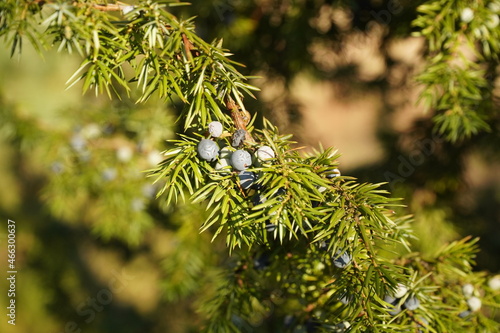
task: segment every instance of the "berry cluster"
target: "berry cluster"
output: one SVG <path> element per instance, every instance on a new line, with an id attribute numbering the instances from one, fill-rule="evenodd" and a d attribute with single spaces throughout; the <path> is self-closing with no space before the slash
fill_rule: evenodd
<path id="1" fill-rule="evenodd" d="M 482 302 L 481 299 L 473 295 L 477 292 L 476 291 L 473 285 L 468 283 L 462 286 L 462 291 L 465 298 L 467 302 L 468 308 L 468 310 L 462 311 L 459 315 L 460 318 L 464 318 L 468 316 L 472 313 L 480 310 L 482 306 Z"/>
<path id="2" fill-rule="evenodd" d="M 414 295 L 410 295 L 409 297 L 405 297 L 408 293 L 408 288 L 402 284 L 398 284 L 396 290 L 392 294 L 384 296 L 384 301 L 389 304 L 390 304 L 389 309 L 389 314 L 395 316 L 401 312 L 403 308 L 412 311 L 416 310 L 420 306 L 420 302 L 418 298 Z"/>
<path id="3" fill-rule="evenodd" d="M 246 170 L 252 166 L 258 166 L 262 163 L 269 161 L 275 158 L 275 153 L 271 147 L 263 145 L 257 149 L 242 148 L 247 132 L 242 129 L 236 130 L 232 136 L 228 133 L 224 133 L 223 125 L 217 121 L 212 121 L 208 126 L 209 138 L 200 140 L 197 149 L 200 158 L 209 162 L 216 162 L 214 168 L 222 174 L 227 174 L 234 172 L 238 174 L 239 184 L 243 190 L 258 189 L 259 186 L 257 182 L 259 176 L 254 172 Z M 231 136 L 231 146 L 222 139 Z M 223 146 L 222 150 L 215 139 L 221 139 Z"/>

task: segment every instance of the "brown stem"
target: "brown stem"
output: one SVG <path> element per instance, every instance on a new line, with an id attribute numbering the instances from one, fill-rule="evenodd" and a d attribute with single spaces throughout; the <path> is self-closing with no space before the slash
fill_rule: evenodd
<path id="1" fill-rule="evenodd" d="M 119 11 L 123 10 L 123 8 L 128 6 L 127 4 L 120 2 L 118 2 L 114 4 L 102 4 L 104 5 L 96 4 L 90 4 L 92 8 L 102 11 Z M 39 3 L 54 3 L 54 1 L 46 0 L 35 0 L 32 2 Z M 80 4 L 74 1 L 73 6 L 77 7 L 81 7 L 85 5 L 81 4 Z"/>
<path id="2" fill-rule="evenodd" d="M 237 130 L 241 129 L 245 130 L 246 134 L 245 141 L 252 142 L 250 143 L 255 143 L 255 141 L 247 129 L 246 126 L 249 120 L 249 113 L 245 114 L 245 112 L 241 111 L 239 107 L 234 101 L 231 97 L 228 97 L 226 103 L 226 107 L 228 111 L 230 111 L 233 122 Z"/>
<path id="3" fill-rule="evenodd" d="M 185 34 L 186 33 L 182 33 L 181 35 L 183 40 L 184 50 L 185 48 L 186 57 L 187 57 L 189 62 L 192 62 L 193 60 L 192 51 L 194 48 L 193 44 L 191 43 Z"/>
<path id="4" fill-rule="evenodd" d="M 109 4 L 105 5 L 93 4 L 92 7 L 98 10 L 103 11 L 121 11 L 123 7 L 123 6 L 116 4 Z"/>

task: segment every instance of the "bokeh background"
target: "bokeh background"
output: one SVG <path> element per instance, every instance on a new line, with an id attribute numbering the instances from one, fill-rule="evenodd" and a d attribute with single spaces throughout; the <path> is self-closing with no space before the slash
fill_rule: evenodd
<path id="1" fill-rule="evenodd" d="M 48 51 L 41 57 L 26 44 L 21 57 L 12 56 L 3 41 L 0 46 L 0 210 L 4 227 L 0 228 L 0 267 L 6 267 L 6 219 L 16 220 L 18 282 L 16 328 L 0 321 L 2 332 L 145 332 L 197 332 L 202 318 L 196 308 L 215 291 L 221 268 L 227 265 L 227 252 L 223 245 L 198 232 L 204 211 L 189 205 L 167 207 L 154 197 L 161 180 L 155 186 L 145 171 L 162 161 L 160 153 L 178 130 L 175 121 L 180 107 L 154 98 L 141 105 L 120 92 L 121 100 L 82 94 L 79 85 L 67 89 L 66 81 L 79 66 L 79 57 Z M 426 62 L 424 40 L 410 36 L 419 1 L 243 1 L 237 0 L 203 1 L 192 1 L 192 6 L 177 8 L 175 13 L 184 17 L 197 16 L 198 33 L 207 40 L 223 37 L 235 60 L 246 65 L 241 71 L 245 74 L 260 76 L 251 82 L 261 88 L 256 100 L 245 100 L 248 109 L 272 120 L 283 133 L 294 133 L 297 144 L 307 150 L 319 145 L 336 147 L 341 154 L 340 167 L 343 174 L 357 177 L 363 182 L 388 182 L 385 188 L 404 201 L 406 207 L 400 209 L 401 214 L 414 214 L 415 249 L 425 254 L 433 253 L 446 242 L 470 235 L 481 237 L 476 269 L 496 273 L 500 272 L 500 160 L 498 122 L 492 125 L 493 130 L 456 144 L 447 143 L 432 131 L 432 111 L 426 111 L 417 101 L 421 88 L 413 80 Z M 277 328 L 257 320 L 250 332 L 278 332 Z M 0 308 L 6 309 L 7 296 L 1 296 Z M 6 280 L 0 279 L 0 289 L 5 290 Z M 497 81 L 496 103 L 500 94 Z"/>

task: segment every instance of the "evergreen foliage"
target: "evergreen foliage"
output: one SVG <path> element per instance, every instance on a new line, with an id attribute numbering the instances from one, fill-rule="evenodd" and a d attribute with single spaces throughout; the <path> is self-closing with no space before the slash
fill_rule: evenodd
<path id="1" fill-rule="evenodd" d="M 119 115 L 88 113 L 89 125 L 75 131 L 67 140 L 69 144 L 50 151 L 55 162 L 65 158 L 64 168 L 94 170 L 76 182 L 72 174 L 61 172 L 62 165 L 51 164 L 56 176 L 44 190 L 50 211 L 68 221 L 76 214 L 84 214 L 95 234 L 106 239 L 118 238 L 131 245 L 138 245 L 144 232 L 154 223 L 143 207 L 151 204 L 159 213 L 179 209 L 179 248 L 185 246 L 194 252 L 178 250 L 162 266 L 170 278 L 162 286 L 170 300 L 181 298 L 211 283 L 198 303 L 206 321 L 202 326 L 205 332 L 244 332 L 272 316 L 271 330 L 295 332 L 497 332 L 500 328 L 496 312 L 500 305 L 500 291 L 488 285 L 489 275 L 473 271 L 478 240 L 468 237 L 443 246 L 436 254 L 427 257 L 411 250 L 411 217 L 395 213 L 402 205 L 378 184 L 364 183 L 339 172 L 338 154 L 333 148 L 320 148 L 308 154 L 298 148 L 290 135 L 284 135 L 269 121 L 249 112 L 244 104 L 258 89 L 247 82 L 252 78 L 241 73 L 220 39 L 207 43 L 195 33 L 194 19 L 178 19 L 169 8 L 183 4 L 171 1 L 139 1 L 133 5 L 82 0 L 71 2 L 29 1 L 6 0 L 0 4 L 0 33 L 11 47 L 11 55 L 20 54 L 26 40 L 41 52 L 45 47 L 80 55 L 83 61 L 68 82 L 70 87 L 81 81 L 84 93 L 90 90 L 116 98 L 136 97 L 137 105 L 129 105 L 127 122 Z M 429 1 L 418 8 L 419 17 L 413 22 L 429 45 L 429 62 L 417 79 L 425 86 L 422 97 L 433 111 L 436 127 L 451 143 L 491 129 L 487 122 L 494 117 L 492 83 L 487 76 L 489 66 L 498 65 L 499 27 L 488 21 L 497 13 L 498 2 L 475 3 L 473 21 L 463 17 L 467 2 Z M 161 115 L 162 107 L 141 106 L 154 97 L 183 107 L 178 120 L 183 132 L 169 142 L 160 162 L 154 160 L 159 134 L 170 123 Z M 39 125 L 28 120 L 9 118 L 9 112 L 2 113 L 4 126 L 11 126 L 10 137 L 43 147 L 56 146 L 59 138 L 70 133 L 54 133 L 46 137 L 30 137 Z M 204 221 L 189 221 L 181 203 L 203 205 L 207 212 Z M 200 154 L 199 143 L 208 139 L 224 150 L 214 158 Z M 242 149 L 253 158 L 239 169 L 229 156 Z M 136 156 L 123 147 L 132 146 L 130 138 L 146 140 L 145 148 Z M 151 179 L 131 177 L 137 172 L 127 162 L 134 158 Z M 109 168 L 108 150 L 116 150 L 116 158 L 122 162 L 119 169 Z M 106 121 L 114 135 L 93 130 L 92 123 Z M 465 39 L 477 57 L 469 59 L 459 49 Z M 222 134 L 214 137 L 207 126 L 214 121 L 222 123 Z M 269 158 L 259 158 L 258 150 L 268 146 Z M 462 286 L 472 284 L 472 295 L 463 293 Z M 480 299 L 482 306 L 471 305 L 472 296 Z M 197 277 L 206 269 L 208 275 L 198 282 Z M 93 150 L 90 160 L 88 145 L 102 148 Z M 179 263 L 185 263 L 184 271 L 178 272 Z M 142 128 L 146 117 L 151 128 Z M 241 172 L 252 173 L 248 181 Z M 142 188 L 145 192 L 137 196 L 136 188 Z M 88 204 L 97 208 L 87 212 Z"/>
<path id="2" fill-rule="evenodd" d="M 446 1 L 430 1 L 417 8 L 419 16 L 412 24 L 420 29 L 415 35 L 425 37 L 428 44 L 429 58 L 428 64 L 421 75 L 416 79 L 426 87 L 421 96 L 430 109 L 435 110 L 436 114 L 433 119 L 439 132 L 445 135 L 448 140 L 453 141 L 463 140 L 479 132 L 492 129 L 489 124 L 498 114 L 492 102 L 494 85 L 491 72 L 499 60 L 500 48 L 500 32 L 498 14 L 500 10 L 500 2 L 492 1 L 486 4 L 472 3 L 463 0 L 457 3 Z"/>

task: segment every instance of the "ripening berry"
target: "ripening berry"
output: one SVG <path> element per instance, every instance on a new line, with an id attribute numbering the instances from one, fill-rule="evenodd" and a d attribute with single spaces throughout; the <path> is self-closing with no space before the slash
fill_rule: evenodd
<path id="1" fill-rule="evenodd" d="M 335 169 L 331 169 L 327 171 L 326 172 L 326 177 L 331 179 L 332 178 L 338 177 L 341 176 L 340 170 L 337 168 L 333 168 Z"/>
<path id="2" fill-rule="evenodd" d="M 500 23 L 500 19 L 498 14 L 492 14 L 488 19 L 486 22 L 486 26 L 491 29 L 495 29 L 499 24 Z"/>
<path id="3" fill-rule="evenodd" d="M 348 296 L 347 294 L 345 295 L 339 299 L 340 302 L 345 305 L 349 304 L 352 300 L 352 296 Z"/>
<path id="4" fill-rule="evenodd" d="M 491 2 L 488 4 L 488 8 L 494 13 L 500 13 L 500 5 L 499 3 Z"/>
<path id="5" fill-rule="evenodd" d="M 256 157 L 261 161 L 266 161 L 275 158 L 275 154 L 272 148 L 268 146 L 261 146 L 255 153 Z"/>
<path id="6" fill-rule="evenodd" d="M 230 160 L 231 156 L 234 151 L 231 147 L 227 146 L 226 146 L 222 148 L 219 153 L 219 159 L 226 159 Z"/>
<path id="7" fill-rule="evenodd" d="M 113 168 L 108 168 L 104 170 L 103 170 L 101 174 L 102 177 L 104 181 L 110 181 L 114 180 L 117 176 L 117 170 Z"/>
<path id="8" fill-rule="evenodd" d="M 286 189 L 284 187 L 280 187 L 274 194 L 276 196 L 281 196 L 286 194 Z"/>
<path id="9" fill-rule="evenodd" d="M 225 146 L 227 147 L 222 148 L 219 153 L 219 159 L 216 164 L 215 166 L 215 170 L 219 170 L 226 169 L 229 171 L 231 170 L 230 166 L 231 166 L 230 162 L 233 151 L 229 148 L 231 147 Z M 224 173 L 222 174 L 226 174 L 228 173 Z"/>
<path id="10" fill-rule="evenodd" d="M 102 133 L 106 135 L 112 135 L 115 130 L 115 126 L 114 128 L 113 124 L 107 123 L 103 125 L 102 129 Z"/>
<path id="11" fill-rule="evenodd" d="M 417 318 L 422 324 L 427 325 L 429 324 L 429 321 L 425 318 L 420 316 Z M 420 324 L 419 326 L 421 326 Z"/>
<path id="12" fill-rule="evenodd" d="M 130 161 L 133 155 L 133 150 L 128 146 L 120 146 L 116 151 L 116 156 L 119 161 L 124 163 Z"/>
<path id="13" fill-rule="evenodd" d="M 469 309 L 473 312 L 477 311 L 481 308 L 482 304 L 481 300 L 477 297 L 473 296 L 467 300 L 467 305 L 468 303 Z"/>
<path id="14" fill-rule="evenodd" d="M 156 194 L 156 190 L 157 192 L 155 185 L 151 184 L 145 184 L 144 186 L 143 184 L 141 191 L 143 196 L 147 198 L 153 198 Z"/>
<path id="15" fill-rule="evenodd" d="M 141 198 L 134 198 L 131 202 L 131 210 L 134 211 L 140 211 L 144 210 L 145 206 L 145 203 L 143 199 Z"/>
<path id="16" fill-rule="evenodd" d="M 252 159 L 250 153 L 244 150 L 236 150 L 231 156 L 231 163 L 234 168 L 239 171 L 242 171 L 252 165 Z"/>
<path id="17" fill-rule="evenodd" d="M 413 311 L 417 309 L 420 305 L 420 302 L 417 297 L 413 296 L 407 299 L 404 304 L 405 308 L 411 311 Z"/>
<path id="18" fill-rule="evenodd" d="M 393 316 L 394 316 L 400 313 L 401 311 L 401 307 L 399 303 L 399 299 L 396 298 L 390 295 L 386 295 L 384 298 L 384 302 L 391 304 L 387 307 L 389 309 L 388 313 Z"/>
<path id="19" fill-rule="evenodd" d="M 92 155 L 90 151 L 86 150 L 82 150 L 84 151 L 78 152 L 78 157 L 80 161 L 84 162 L 88 162 L 90 160 L 91 156 Z"/>
<path id="20" fill-rule="evenodd" d="M 260 204 L 262 204 L 266 202 L 267 200 L 264 196 L 260 194 L 257 194 L 253 196 L 252 201 L 253 205 L 256 206 Z"/>
<path id="21" fill-rule="evenodd" d="M 230 144 L 234 147 L 238 147 L 242 144 L 245 139 L 246 135 L 246 131 L 243 129 L 239 129 L 233 134 L 232 139 L 232 144 Z"/>
<path id="22" fill-rule="evenodd" d="M 311 203 L 313 208 L 320 206 L 321 202 L 319 201 L 313 200 Z M 317 187 L 319 186 L 316 187 L 317 189 L 320 193 L 324 193 L 327 189 L 326 187 L 321 186 Z"/>
<path id="23" fill-rule="evenodd" d="M 215 160 L 219 152 L 219 148 L 217 144 L 213 141 L 208 139 L 202 139 L 198 145 L 197 150 L 200 157 L 201 158 L 207 161 L 211 162 Z"/>
<path id="24" fill-rule="evenodd" d="M 64 170 L 64 165 L 60 162 L 56 161 L 51 164 L 51 169 L 53 173 L 57 174 L 61 174 Z"/>
<path id="25" fill-rule="evenodd" d="M 269 232 L 273 232 L 277 229 L 277 225 L 270 222 L 267 222 L 265 226 L 266 231 Z"/>
<path id="26" fill-rule="evenodd" d="M 123 15 L 126 15 L 131 12 L 135 9 L 135 7 L 131 5 L 127 5 L 129 6 L 121 6 L 121 10 Z"/>
<path id="27" fill-rule="evenodd" d="M 344 268 L 350 264 L 352 260 L 352 255 L 347 252 L 340 254 L 341 252 L 339 249 L 333 259 L 333 264 L 338 268 Z"/>
<path id="28" fill-rule="evenodd" d="M 462 291 L 464 295 L 467 299 L 473 296 L 474 288 L 475 287 L 471 284 L 466 284 L 462 287 Z"/>
<path id="29" fill-rule="evenodd" d="M 223 125 L 218 121 L 214 121 L 208 124 L 208 130 L 211 136 L 215 138 L 217 138 L 221 136 L 223 132 Z"/>
<path id="30" fill-rule="evenodd" d="M 344 321 L 340 323 L 339 323 L 335 326 L 337 329 L 342 331 L 342 332 L 347 329 L 351 326 L 349 322 L 348 321 Z"/>
<path id="31" fill-rule="evenodd" d="M 147 158 L 148 164 L 151 166 L 156 166 L 163 161 L 163 157 L 161 153 L 157 150 L 153 150 L 148 153 Z"/>
<path id="32" fill-rule="evenodd" d="M 397 298 L 401 298 L 405 296 L 408 290 L 408 288 L 404 285 L 400 283 L 398 283 L 394 292 L 394 297 Z"/>
<path id="33" fill-rule="evenodd" d="M 215 170 L 219 171 L 224 169 L 228 169 L 226 170 L 230 171 L 230 165 L 229 160 L 225 159 L 222 159 L 218 161 L 215 166 Z M 230 172 L 224 172 L 221 174 L 227 174 Z"/>
<path id="34" fill-rule="evenodd" d="M 467 311 L 463 311 L 457 315 L 461 318 L 464 318 L 470 315 L 471 313 L 471 311 L 465 310 Z"/>
<path id="35" fill-rule="evenodd" d="M 398 299 L 390 295 L 386 295 L 384 298 L 384 302 L 394 305 L 397 303 Z"/>
<path id="36" fill-rule="evenodd" d="M 500 275 L 499 275 L 492 277 L 488 282 L 488 286 L 494 291 L 499 290 L 500 288 Z"/>
<path id="37" fill-rule="evenodd" d="M 467 7 L 463 9 L 460 15 L 462 22 L 467 23 L 471 22 L 472 21 L 474 17 L 474 13 L 472 9 Z"/>
<path id="38" fill-rule="evenodd" d="M 240 186 L 245 190 L 247 190 L 253 187 L 255 183 L 256 179 L 256 175 L 254 172 L 246 171 L 241 171 L 238 175 L 240 182 Z"/>
<path id="39" fill-rule="evenodd" d="M 292 325 L 295 321 L 295 317 L 292 315 L 288 315 L 284 317 L 283 323 L 285 327 L 291 327 Z"/>
<path id="40" fill-rule="evenodd" d="M 74 134 L 71 139 L 70 142 L 71 147 L 76 151 L 79 152 L 83 151 L 86 147 L 87 142 L 86 141 L 80 134 Z"/>
<path id="41" fill-rule="evenodd" d="M 415 319 L 417 320 L 417 325 L 419 329 L 417 332 L 420 333 L 424 333 L 424 330 L 421 330 L 424 329 L 425 329 L 425 327 L 429 326 L 429 321 L 425 318 L 421 316 L 419 316 Z M 421 329 L 419 328 L 423 328 Z"/>
<path id="42" fill-rule="evenodd" d="M 100 136 L 102 133 L 101 127 L 97 124 L 95 123 L 91 123 L 84 126 L 81 131 L 82 135 L 87 139 L 94 139 Z"/>
<path id="43" fill-rule="evenodd" d="M 244 170 L 239 173 L 239 178 L 241 187 L 245 190 L 252 189 L 259 190 L 262 188 L 262 184 L 258 183 L 259 175 L 256 173 Z"/>
<path id="44" fill-rule="evenodd" d="M 396 301 L 396 305 L 395 303 L 391 308 L 390 306 L 390 311 L 388 313 L 393 316 L 395 316 L 401 312 L 401 307 Z"/>
<path id="45" fill-rule="evenodd" d="M 216 163 L 215 168 L 215 170 L 219 170 L 217 171 L 224 169 L 228 169 L 229 172 L 230 166 L 230 160 L 228 159 L 221 159 Z"/>
<path id="46" fill-rule="evenodd" d="M 321 243 L 320 241 L 318 248 L 319 246 L 319 249 L 324 251 L 328 250 L 329 245 L 329 241 L 322 241 Z"/>

